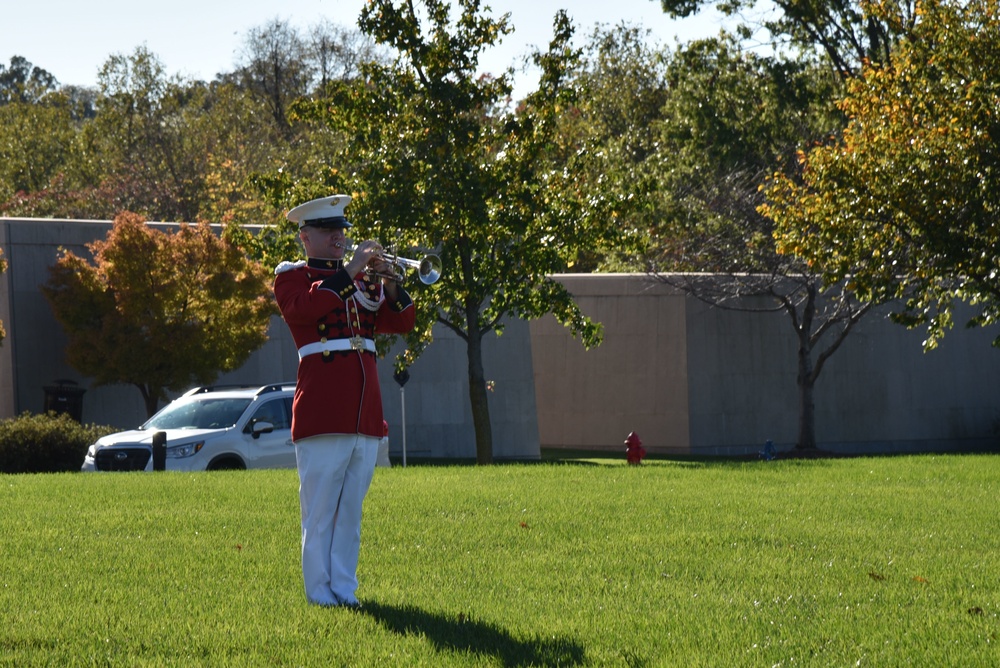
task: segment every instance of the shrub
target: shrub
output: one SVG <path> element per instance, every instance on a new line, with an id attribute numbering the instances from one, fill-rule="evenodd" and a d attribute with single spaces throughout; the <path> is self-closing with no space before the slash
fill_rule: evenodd
<path id="1" fill-rule="evenodd" d="M 117 431 L 116 428 L 91 424 L 82 425 L 67 415 L 50 412 L 43 414 L 33 414 L 26 412 L 18 417 L 0 421 L 0 473 L 27 473 L 79 471 L 88 447 L 99 437 Z"/>

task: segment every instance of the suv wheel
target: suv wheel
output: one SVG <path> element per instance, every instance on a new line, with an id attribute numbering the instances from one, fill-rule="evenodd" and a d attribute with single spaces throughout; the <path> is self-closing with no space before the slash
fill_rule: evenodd
<path id="1" fill-rule="evenodd" d="M 234 457 L 223 457 L 212 461 L 207 467 L 206 470 L 244 470 L 246 467 L 241 459 Z"/>

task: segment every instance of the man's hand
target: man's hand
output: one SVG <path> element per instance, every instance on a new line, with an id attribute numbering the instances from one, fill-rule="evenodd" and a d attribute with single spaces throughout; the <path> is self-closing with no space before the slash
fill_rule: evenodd
<path id="1" fill-rule="evenodd" d="M 367 240 L 358 244 L 350 261 L 344 266 L 352 278 L 363 272 L 367 266 L 375 260 L 384 262 L 381 257 L 382 247 L 379 243 L 373 240 Z"/>
<path id="2" fill-rule="evenodd" d="M 382 281 L 386 296 L 393 301 L 397 300 L 399 282 L 396 278 L 398 267 L 394 264 L 387 261 L 380 254 L 372 263 L 373 269 L 382 277 Z"/>

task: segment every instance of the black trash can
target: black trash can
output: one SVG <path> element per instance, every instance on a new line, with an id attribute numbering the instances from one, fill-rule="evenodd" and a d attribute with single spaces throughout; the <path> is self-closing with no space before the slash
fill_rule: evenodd
<path id="1" fill-rule="evenodd" d="M 82 422 L 82 408 L 83 394 L 87 391 L 78 387 L 75 381 L 65 379 L 55 380 L 57 385 L 44 386 L 45 397 L 44 408 L 46 412 L 52 411 L 58 414 L 67 414 L 78 422 Z"/>

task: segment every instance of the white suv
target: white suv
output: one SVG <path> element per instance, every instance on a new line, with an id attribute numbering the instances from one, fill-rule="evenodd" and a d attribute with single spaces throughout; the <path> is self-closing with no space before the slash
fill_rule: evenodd
<path id="1" fill-rule="evenodd" d="M 295 452 L 290 433 L 292 400 L 295 387 L 294 382 L 251 388 L 211 387 L 194 388 L 162 409 L 136 430 L 115 433 L 102 437 L 89 447 L 81 471 L 154 471 L 154 435 L 162 431 L 166 436 L 164 466 L 166 470 L 192 471 L 197 470 L 295 467 Z"/>

